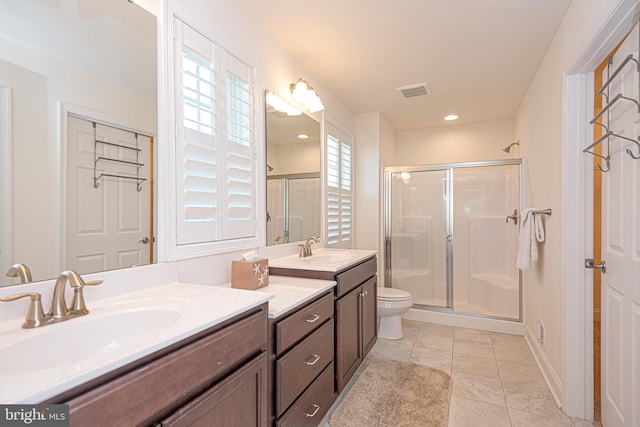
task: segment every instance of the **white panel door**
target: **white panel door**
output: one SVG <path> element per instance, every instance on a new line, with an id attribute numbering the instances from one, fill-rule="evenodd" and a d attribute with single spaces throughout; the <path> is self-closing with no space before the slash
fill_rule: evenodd
<path id="1" fill-rule="evenodd" d="M 630 149 L 635 156 L 640 155 L 638 148 L 633 142 L 617 137 L 609 138 L 611 162 L 609 171 L 603 174 L 603 222 L 602 257 L 606 262 L 607 271 L 602 276 L 602 423 L 604 427 L 640 427 L 640 160 L 633 159 L 625 150 Z M 620 99 L 609 111 L 609 131 L 636 141 L 640 133 L 640 116 L 636 102 Z M 613 81 L 609 91 L 609 100 L 619 93 L 635 100 L 639 99 L 638 87 L 639 82 L 636 64 L 632 60 Z M 611 72 L 631 53 L 638 59 L 638 26 L 637 24 L 614 56 Z M 603 81 L 609 78 L 605 69 Z M 606 154 L 606 141 L 604 148 Z"/>
<path id="2" fill-rule="evenodd" d="M 151 246 L 154 239 L 151 235 L 150 182 L 149 177 L 151 153 L 151 140 L 149 136 L 137 135 L 128 131 L 100 124 L 96 125 L 97 139 L 106 143 L 95 143 L 93 122 L 69 116 L 67 127 L 67 169 L 66 244 L 67 252 L 65 268 L 69 268 L 81 273 L 86 273 L 147 264 L 151 262 Z M 147 180 L 141 183 L 139 192 L 137 180 L 110 176 L 104 176 L 98 180 L 98 187 L 94 186 L 94 163 L 96 177 L 105 174 L 119 176 L 135 177 L 138 167 L 135 163 L 143 164 L 139 169 L 139 177 Z"/>

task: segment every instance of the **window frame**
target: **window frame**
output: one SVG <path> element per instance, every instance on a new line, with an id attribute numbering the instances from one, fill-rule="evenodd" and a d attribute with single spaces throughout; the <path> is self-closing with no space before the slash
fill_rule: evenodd
<path id="1" fill-rule="evenodd" d="M 160 212 L 159 219 L 164 226 L 166 240 L 162 247 L 161 259 L 167 261 L 189 258 L 197 256 L 218 254 L 258 247 L 264 244 L 265 228 L 263 224 L 264 210 L 260 207 L 266 203 L 262 189 L 265 184 L 264 118 L 262 92 L 260 88 L 260 79 L 259 68 L 230 51 L 198 28 L 173 13 L 171 20 L 170 48 L 168 58 L 170 80 L 167 85 L 166 96 L 173 107 L 168 112 L 171 118 L 167 135 L 170 136 L 159 160 L 167 167 L 166 179 L 159 180 L 159 184 L 170 208 Z M 178 130 L 183 116 L 178 116 L 178 103 L 182 102 L 178 76 L 179 69 L 177 61 L 182 60 L 177 51 L 182 50 L 180 33 L 182 26 L 186 26 L 200 34 L 222 52 L 247 66 L 253 80 L 251 97 L 252 101 L 251 111 L 253 122 L 253 169 L 252 178 L 253 192 L 251 199 L 253 218 L 250 236 L 225 238 L 201 242 L 191 242 L 179 240 L 179 218 L 178 211 L 180 207 L 178 194 L 180 190 L 178 182 L 182 178 L 175 156 L 178 140 Z M 227 145 L 226 133 L 227 120 L 220 120 L 220 126 L 225 127 L 225 137 L 218 139 L 225 149 Z M 228 184 L 225 180 L 220 189 L 223 198 L 227 198 Z M 226 73 L 221 82 L 226 85 Z M 227 155 L 223 148 L 221 155 Z"/>

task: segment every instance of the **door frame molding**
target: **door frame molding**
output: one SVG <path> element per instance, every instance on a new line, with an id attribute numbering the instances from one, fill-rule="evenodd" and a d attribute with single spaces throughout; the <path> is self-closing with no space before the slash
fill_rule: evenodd
<path id="1" fill-rule="evenodd" d="M 11 86 L 0 83 L 0 191 L 0 265 L 2 268 L 0 282 L 0 286 L 12 284 L 11 279 L 4 276 L 5 268 L 12 264 L 12 259 L 12 159 L 12 125 L 11 114 L 12 110 L 11 91 Z"/>
<path id="2" fill-rule="evenodd" d="M 152 137 L 154 142 L 153 147 L 152 158 L 156 156 L 156 152 L 155 141 L 157 141 L 157 129 L 152 127 L 71 103 L 65 102 L 59 102 L 59 137 L 58 142 L 60 149 L 58 150 L 59 154 L 58 164 L 60 165 L 60 172 L 58 175 L 58 186 L 60 193 L 58 209 L 60 221 L 58 231 L 59 252 L 58 261 L 58 270 L 61 271 L 66 267 L 67 250 L 66 246 L 67 220 L 67 157 L 68 117 L 71 115 L 87 121 L 94 121 L 102 124 L 121 129 L 147 135 Z M 157 226 L 157 213 L 153 205 L 150 212 L 154 219 L 154 230 Z M 151 190 L 150 197 L 152 201 L 156 198 Z M 150 178 L 155 182 L 155 177 Z"/>
<path id="3" fill-rule="evenodd" d="M 640 13 L 639 0 L 619 0 L 609 14 L 603 13 L 590 28 L 563 73 L 563 171 L 563 204 L 563 240 L 566 246 L 563 255 L 563 297 L 564 301 L 563 322 L 564 385 L 562 396 L 562 407 L 568 416 L 592 420 L 594 415 L 593 356 L 593 272 L 584 268 L 584 259 L 593 256 L 593 158 L 582 153 L 586 141 L 593 141 L 593 131 L 589 123 L 593 110 L 593 71 L 631 28 Z"/>

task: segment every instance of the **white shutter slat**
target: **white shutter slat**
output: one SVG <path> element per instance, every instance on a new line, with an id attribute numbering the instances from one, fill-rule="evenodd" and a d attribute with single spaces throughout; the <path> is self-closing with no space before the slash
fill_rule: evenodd
<path id="1" fill-rule="evenodd" d="M 225 228 L 225 238 L 241 237 L 250 236 L 255 232 L 256 217 L 255 202 L 256 198 L 255 175 L 254 124 L 252 115 L 253 109 L 253 98 L 252 93 L 253 83 L 252 74 L 247 66 L 231 55 L 227 54 L 225 58 L 226 66 L 226 85 L 227 93 L 226 97 L 227 167 L 227 202 Z"/>
<path id="2" fill-rule="evenodd" d="M 327 123 L 326 130 L 326 166 L 327 192 L 326 196 L 327 206 L 327 245 L 331 246 L 347 248 L 351 247 L 352 235 L 352 179 L 351 138 L 334 125 Z"/>
<path id="3" fill-rule="evenodd" d="M 176 200 L 178 205 L 177 214 L 176 240 L 178 244 L 204 243 L 237 239 L 254 238 L 257 230 L 256 217 L 256 175 L 254 85 L 252 68 L 219 47 L 202 34 L 175 18 L 176 26 L 176 121 L 177 129 L 176 152 Z"/>

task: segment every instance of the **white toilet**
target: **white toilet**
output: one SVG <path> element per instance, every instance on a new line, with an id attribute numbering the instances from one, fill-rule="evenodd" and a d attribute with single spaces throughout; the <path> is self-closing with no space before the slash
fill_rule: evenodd
<path id="1" fill-rule="evenodd" d="M 403 334 L 401 316 L 411 308 L 413 303 L 411 294 L 403 290 L 384 287 L 377 287 L 377 314 L 379 318 L 379 322 L 378 337 L 385 339 L 399 339 L 403 338 Z"/>

